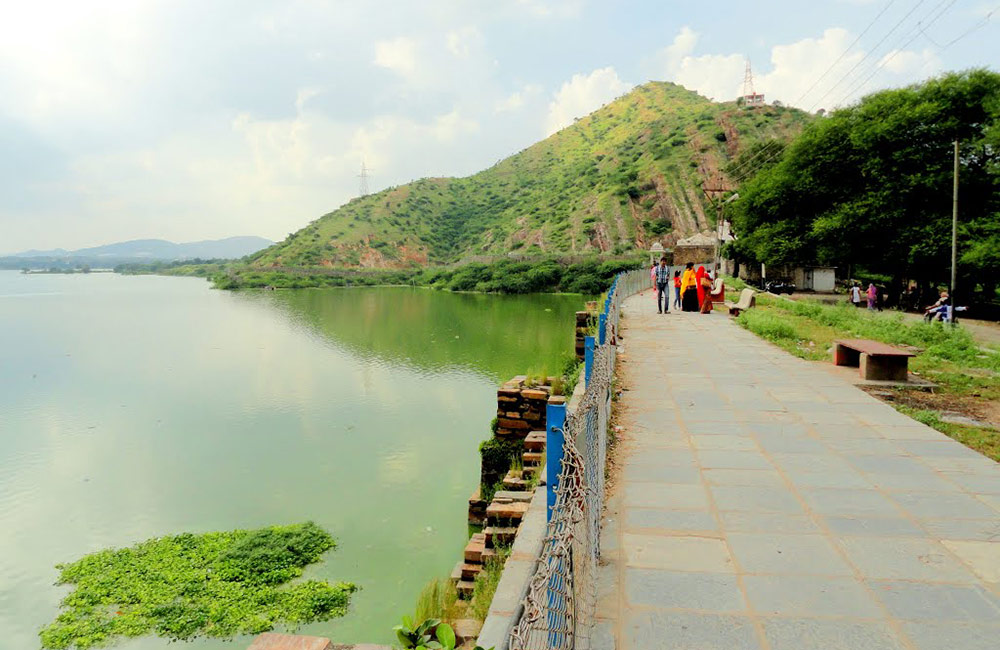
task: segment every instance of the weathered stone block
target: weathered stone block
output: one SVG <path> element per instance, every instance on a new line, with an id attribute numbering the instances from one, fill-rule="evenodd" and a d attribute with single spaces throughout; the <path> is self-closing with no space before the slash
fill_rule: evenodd
<path id="1" fill-rule="evenodd" d="M 500 428 L 512 430 L 527 430 L 532 427 L 526 421 L 506 418 L 498 418 L 498 425 Z"/>
<path id="2" fill-rule="evenodd" d="M 546 442 L 546 431 L 532 431 L 525 437 L 525 449 L 529 451 L 536 451 L 534 452 L 544 451 Z"/>
<path id="3" fill-rule="evenodd" d="M 482 554 L 485 549 L 486 539 L 485 533 L 475 533 L 467 544 L 464 551 L 464 559 L 466 563 L 474 563 L 481 562 Z"/>
<path id="4" fill-rule="evenodd" d="M 499 545 L 508 545 L 513 543 L 517 530 L 517 526 L 489 526 L 485 529 L 486 539 L 486 544 L 488 548 L 494 548 Z"/>
<path id="5" fill-rule="evenodd" d="M 476 576 L 482 571 L 482 565 L 477 563 L 464 563 L 460 565 L 461 580 L 475 580 Z"/>
<path id="6" fill-rule="evenodd" d="M 538 400 L 543 401 L 548 399 L 549 395 L 548 391 L 542 389 L 536 388 L 534 389 L 525 389 L 521 390 L 521 395 L 524 399 L 531 400 Z"/>
<path id="7" fill-rule="evenodd" d="M 496 520 L 520 520 L 527 511 L 529 503 L 521 501 L 516 501 L 502 502 L 495 500 L 487 508 L 487 517 Z"/>
<path id="8" fill-rule="evenodd" d="M 523 455 L 523 462 L 525 466 L 535 466 L 541 463 L 544 458 L 544 453 L 538 452 L 524 452 Z"/>
<path id="9" fill-rule="evenodd" d="M 482 628 L 482 623 L 473 619 L 461 619 L 454 622 L 453 627 L 458 644 L 463 644 L 469 641 L 474 641 L 478 636 Z"/>
<path id="10" fill-rule="evenodd" d="M 264 633 L 257 636 L 247 650 L 332 650 L 333 646 L 331 641 L 326 638 L 311 636 L 271 633 Z"/>

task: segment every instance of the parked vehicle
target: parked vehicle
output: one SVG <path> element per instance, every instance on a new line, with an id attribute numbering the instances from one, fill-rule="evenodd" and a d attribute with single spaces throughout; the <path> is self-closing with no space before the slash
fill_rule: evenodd
<path id="1" fill-rule="evenodd" d="M 771 293 L 778 294 L 784 293 L 788 294 L 792 294 L 796 288 L 795 284 L 789 281 L 781 280 L 773 280 L 765 282 L 764 290 Z"/>

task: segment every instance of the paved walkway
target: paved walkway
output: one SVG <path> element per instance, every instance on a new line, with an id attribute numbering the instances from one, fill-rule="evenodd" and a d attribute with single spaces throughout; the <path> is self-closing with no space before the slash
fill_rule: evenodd
<path id="1" fill-rule="evenodd" d="M 698 650 L 997 650 L 1000 646 L 1000 465 L 891 409 L 818 364 L 801 361 L 746 332 L 721 313 L 657 315 L 648 292 L 625 302 L 621 361 L 623 442 L 616 452 L 621 473 L 610 495 L 603 544 L 598 624 L 591 648 Z"/>

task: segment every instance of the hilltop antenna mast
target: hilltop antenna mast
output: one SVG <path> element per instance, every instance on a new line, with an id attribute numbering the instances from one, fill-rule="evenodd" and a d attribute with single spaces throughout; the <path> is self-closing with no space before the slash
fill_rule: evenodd
<path id="1" fill-rule="evenodd" d="M 744 106 L 756 106 L 764 104 L 764 95 L 755 92 L 753 80 L 753 76 L 750 60 L 748 56 L 746 59 L 742 98 L 744 102 Z"/>
<path id="2" fill-rule="evenodd" d="M 369 195 L 369 186 L 368 182 L 369 178 L 369 171 L 364 160 L 362 160 L 361 170 L 358 176 L 360 180 L 359 187 L 359 193 L 361 197 Z"/>

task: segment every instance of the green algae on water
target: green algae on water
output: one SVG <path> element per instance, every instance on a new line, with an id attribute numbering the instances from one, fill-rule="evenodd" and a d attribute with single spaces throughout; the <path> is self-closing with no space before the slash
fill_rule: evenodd
<path id="1" fill-rule="evenodd" d="M 39 632 L 44 649 L 85 648 L 106 645 L 116 637 L 132 637 L 155 634 L 175 640 L 190 640 L 199 636 L 229 638 L 239 634 L 257 634 L 281 625 L 293 628 L 303 624 L 345 615 L 354 584 L 308 580 L 285 586 L 290 580 L 300 577 L 305 566 L 317 562 L 324 553 L 336 546 L 333 537 L 311 521 L 302 524 L 199 534 L 188 533 L 151 539 L 124 549 L 110 549 L 92 553 L 72 563 L 60 565 L 58 584 L 70 584 L 76 587 L 61 603 L 62 610 L 57 619 Z"/>

